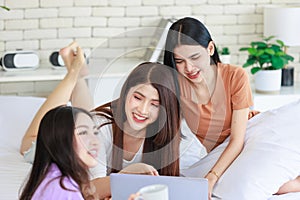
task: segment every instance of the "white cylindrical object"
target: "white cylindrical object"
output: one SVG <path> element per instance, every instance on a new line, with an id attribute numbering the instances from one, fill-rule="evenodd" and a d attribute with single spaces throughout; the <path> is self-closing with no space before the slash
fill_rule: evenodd
<path id="1" fill-rule="evenodd" d="M 258 71 L 255 75 L 255 88 L 257 92 L 264 92 L 268 93 L 269 92 L 273 92 L 280 91 L 281 87 L 281 69 L 279 70 L 262 70 Z"/>
<path id="2" fill-rule="evenodd" d="M 226 64 L 230 64 L 231 62 L 231 55 L 221 55 L 219 56 L 222 63 Z"/>
<path id="3" fill-rule="evenodd" d="M 272 36 L 272 35 L 281 40 L 288 46 L 300 46 L 300 7 L 265 7 L 264 10 L 264 35 L 265 37 Z"/>

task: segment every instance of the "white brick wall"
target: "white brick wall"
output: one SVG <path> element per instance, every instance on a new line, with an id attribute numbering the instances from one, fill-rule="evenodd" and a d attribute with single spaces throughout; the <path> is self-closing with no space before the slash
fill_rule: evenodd
<path id="1" fill-rule="evenodd" d="M 2 20 L 0 20 L 0 29 L 3 30 L 4 28 L 4 21 Z"/>
<path id="2" fill-rule="evenodd" d="M 159 14 L 163 16 L 178 17 L 178 16 L 191 15 L 192 13 L 192 7 L 188 6 L 183 6 L 184 5 L 180 6 L 162 6 L 160 9 Z"/>
<path id="3" fill-rule="evenodd" d="M 174 1 L 172 0 L 162 0 L 164 1 L 158 0 L 143 0 L 143 5 L 147 6 L 151 5 L 149 6 L 160 6 L 167 5 L 169 6 L 174 5 Z"/>
<path id="4" fill-rule="evenodd" d="M 107 5 L 112 6 L 125 6 L 123 7 L 128 6 L 141 6 L 142 4 L 142 0 L 109 0 L 108 2 L 110 3 Z"/>
<path id="5" fill-rule="evenodd" d="M 108 4 L 108 0 L 75 0 L 74 3 L 75 1 L 75 6 L 107 6 Z"/>
<path id="6" fill-rule="evenodd" d="M 69 7 L 74 5 L 74 1 L 72 0 L 40 0 L 40 7 L 56 7 L 54 8 L 63 7 Z M 18 3 L 18 0 L 14 0 L 12 1 L 17 1 Z M 7 0 L 5 1 L 9 1 L 11 0 Z"/>
<path id="7" fill-rule="evenodd" d="M 255 5 L 251 4 L 245 4 L 243 5 L 226 5 L 224 8 L 224 14 L 245 14 L 254 13 L 255 11 Z"/>
<path id="8" fill-rule="evenodd" d="M 16 0 L 8 0 L 10 1 L 6 1 L 8 7 L 12 9 L 19 8 L 23 9 L 24 8 L 35 8 L 39 7 L 39 0 L 24 0 L 20 1 Z"/>
<path id="9" fill-rule="evenodd" d="M 106 28 L 94 28 L 93 31 L 93 36 L 96 37 L 107 37 L 107 38 L 116 36 L 124 32 L 125 30 L 125 28 L 110 28 L 104 27 Z"/>
<path id="10" fill-rule="evenodd" d="M 205 4 L 201 5 L 193 6 L 192 9 L 193 14 L 199 15 L 197 14 L 204 15 L 208 15 L 212 13 L 218 14 L 219 13 L 223 13 L 224 11 L 224 6 L 222 5 L 211 5 Z"/>
<path id="11" fill-rule="evenodd" d="M 59 8 L 59 16 L 62 17 L 67 17 L 84 16 L 90 16 L 92 12 L 92 9 L 89 7 L 69 7 L 65 8 Z"/>
<path id="12" fill-rule="evenodd" d="M 125 7 L 95 7 L 94 9 L 93 7 L 92 15 L 95 16 L 101 16 L 109 18 L 109 17 L 116 16 L 125 16 Z"/>
<path id="13" fill-rule="evenodd" d="M 24 33 L 22 32 L 25 40 L 30 39 L 38 39 L 42 40 L 43 39 L 56 38 L 58 34 L 57 33 L 56 29 L 36 29 L 34 30 L 25 30 Z"/>
<path id="14" fill-rule="evenodd" d="M 8 30 L 19 30 L 34 29 L 38 29 L 38 26 L 39 24 L 37 19 L 19 19 L 17 20 L 6 20 L 5 25 L 5 29 Z"/>
<path id="15" fill-rule="evenodd" d="M 109 20 L 105 17 L 76 17 L 74 20 L 74 26 L 77 27 L 106 27 L 107 25 L 107 20 Z"/>
<path id="16" fill-rule="evenodd" d="M 136 17 L 112 17 L 108 19 L 108 26 L 111 27 L 139 27 L 140 25 L 140 18 Z"/>
<path id="17" fill-rule="evenodd" d="M 27 50 L 38 50 L 39 48 L 39 41 L 37 40 L 22 40 L 16 41 L 18 40 L 15 40 L 11 41 L 7 41 L 6 44 L 6 49 L 9 50 L 14 50 L 22 48 L 22 49 Z"/>
<path id="18" fill-rule="evenodd" d="M 0 15 L 0 19 L 4 20 L 8 19 L 6 20 L 19 19 L 23 19 L 24 17 L 24 10 L 13 9 L 9 11 L 1 10 Z"/>
<path id="19" fill-rule="evenodd" d="M 65 46 L 72 42 L 72 39 L 68 38 L 66 39 L 44 39 L 44 40 L 40 42 L 40 47 L 43 49 L 55 50 L 59 50 L 62 46 L 62 45 L 66 45 Z"/>
<path id="20" fill-rule="evenodd" d="M 58 31 L 58 37 L 61 38 L 80 38 L 85 37 L 87 38 L 92 36 L 92 34 L 91 27 L 77 27 L 75 28 L 60 28 Z"/>
<path id="21" fill-rule="evenodd" d="M 4 42 L 3 41 L 1 42 L 0 40 L 0 51 L 4 51 Z"/>
<path id="22" fill-rule="evenodd" d="M 40 27 L 41 29 L 54 28 L 67 28 L 65 27 L 71 28 L 73 25 L 73 19 L 71 18 L 46 18 L 44 19 L 40 19 Z"/>
<path id="23" fill-rule="evenodd" d="M 151 39 L 152 31 L 144 32 L 135 30 L 141 27 L 153 27 L 157 26 L 161 17 L 172 17 L 179 18 L 185 16 L 193 16 L 204 22 L 212 34 L 217 46 L 229 46 L 232 54 L 232 62 L 239 65 L 243 64 L 247 54 L 239 52 L 239 48 L 248 45 L 249 41 L 257 40 L 261 37 L 263 30 L 263 9 L 265 5 L 288 5 L 299 4 L 299 0 L 183 0 L 80 0 L 0 0 L 0 5 L 6 5 L 12 9 L 8 12 L 0 9 L 0 55 L 7 51 L 19 48 L 38 51 L 41 61 L 41 67 L 50 67 L 49 58 L 51 53 L 66 45 L 75 39 L 79 42 L 86 52 L 90 52 L 99 45 L 104 48 L 102 52 L 105 58 L 122 55 L 125 51 L 122 45 L 127 46 L 131 50 L 139 46 L 143 48 Z M 49 86 L 44 86 L 48 83 L 21 83 L 21 89 L 17 89 L 16 84 L 0 84 L 0 94 L 27 94 L 44 95 L 51 91 L 56 83 L 51 81 Z M 293 47 L 288 50 L 295 58 L 295 62 L 291 64 L 296 67 L 295 77 L 300 78 L 300 47 Z M 123 41 L 115 37 L 123 35 L 130 38 Z M 136 52 L 132 55 L 141 55 L 141 52 Z M 107 48 L 110 44 L 114 48 Z"/>
<path id="24" fill-rule="evenodd" d="M 23 17 L 28 18 L 32 18 L 36 19 L 41 18 L 45 19 L 46 18 L 56 18 L 58 15 L 58 9 L 54 8 L 39 8 L 37 9 L 26 9 L 25 12 L 25 16 Z"/>
<path id="25" fill-rule="evenodd" d="M 226 4 L 224 5 L 234 4 L 238 4 L 239 0 L 225 0 L 227 1 L 221 0 L 209 0 L 209 4 L 214 4 L 212 5 L 218 4 L 223 5 Z"/>
<path id="26" fill-rule="evenodd" d="M 139 16 L 137 17 L 144 16 L 157 16 L 158 14 L 159 7 L 157 6 L 130 6 L 126 7 L 126 16 L 136 16 L 134 17 Z"/>
<path id="27" fill-rule="evenodd" d="M 0 34 L 0 41 L 7 41 L 18 40 L 22 40 L 23 38 L 23 32 L 21 31 L 1 31 Z"/>

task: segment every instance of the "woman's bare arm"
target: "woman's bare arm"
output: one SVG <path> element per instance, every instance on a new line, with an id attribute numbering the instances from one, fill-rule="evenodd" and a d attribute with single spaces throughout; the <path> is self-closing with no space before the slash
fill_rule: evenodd
<path id="1" fill-rule="evenodd" d="M 63 59 L 71 59 L 67 61 L 68 65 L 66 65 L 68 71 L 64 78 L 47 98 L 34 117 L 25 134 L 23 137 L 20 149 L 20 153 L 22 154 L 30 148 L 32 142 L 36 140 L 38 132 L 39 125 L 41 120 L 46 113 L 53 108 L 62 105 L 67 104 L 71 97 L 71 95 L 76 84 L 82 67 L 85 61 L 82 50 L 77 44 L 78 43 L 74 42 L 60 51 L 64 51 L 68 50 L 68 54 L 64 55 Z M 76 56 L 73 52 L 75 48 L 77 52 Z"/>
<path id="2" fill-rule="evenodd" d="M 209 181 L 209 186 L 210 196 L 214 185 L 215 185 L 218 179 L 226 170 L 236 158 L 239 155 L 243 148 L 246 129 L 248 118 L 249 108 L 244 108 L 246 109 L 234 110 L 232 115 L 231 130 L 230 139 L 228 144 L 224 151 L 219 158 L 216 163 L 212 168 L 210 172 L 206 175 L 206 177 Z"/>

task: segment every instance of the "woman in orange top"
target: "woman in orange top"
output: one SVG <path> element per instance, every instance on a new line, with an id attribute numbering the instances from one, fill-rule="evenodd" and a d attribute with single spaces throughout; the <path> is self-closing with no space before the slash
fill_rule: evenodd
<path id="1" fill-rule="evenodd" d="M 229 143 L 209 172 L 205 176 L 209 182 L 209 197 L 211 197 L 213 187 L 220 177 L 237 157 L 243 149 L 246 128 L 248 117 L 257 113 L 249 112 L 249 107 L 253 105 L 251 90 L 247 74 L 243 68 L 221 63 L 216 47 L 206 27 L 199 21 L 193 18 L 186 17 L 177 21 L 170 27 L 166 42 L 164 58 L 164 64 L 176 69 L 179 73 L 178 80 L 181 98 L 181 105 L 184 116 L 189 126 L 209 152 L 219 145 L 230 135 Z"/>

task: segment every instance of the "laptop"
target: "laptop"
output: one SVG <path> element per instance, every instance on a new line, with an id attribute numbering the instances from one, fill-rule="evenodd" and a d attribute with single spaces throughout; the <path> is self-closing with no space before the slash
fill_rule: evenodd
<path id="1" fill-rule="evenodd" d="M 168 185 L 169 195 L 169 200 L 197 199 L 198 200 L 208 200 L 208 183 L 207 179 L 203 178 L 178 177 L 170 176 L 156 176 L 144 175 L 124 174 L 112 173 L 110 176 L 110 184 L 111 188 L 112 200 L 127 200 L 131 193 L 132 194 L 138 192 L 138 190 L 145 186 L 155 184 L 163 184 Z"/>

